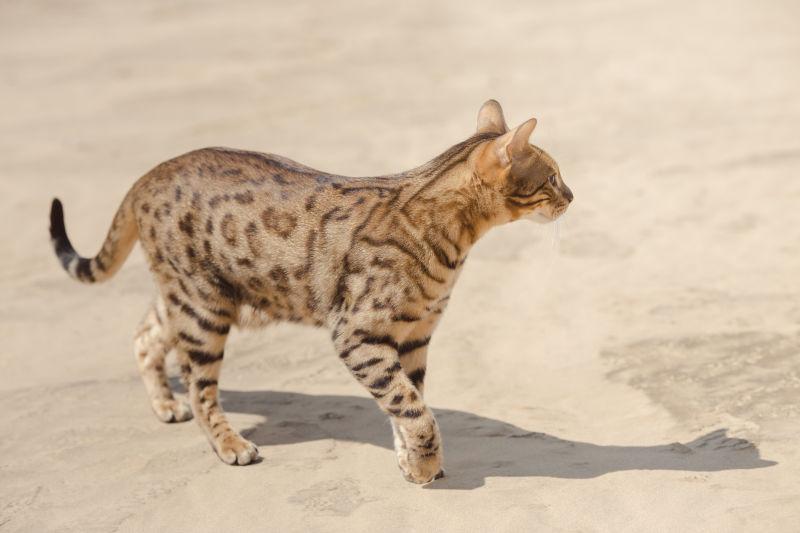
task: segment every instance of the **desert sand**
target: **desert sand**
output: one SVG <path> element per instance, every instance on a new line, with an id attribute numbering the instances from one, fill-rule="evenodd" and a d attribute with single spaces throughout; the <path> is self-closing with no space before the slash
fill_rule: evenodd
<path id="1" fill-rule="evenodd" d="M 30 1 L 0 3 L 0 340 L 0 531 L 648 531 L 797 531 L 800 514 L 800 98 L 800 4 L 791 1 L 555 2 L 201 2 Z M 525 221 L 492 230 L 474 249 L 431 346 L 426 396 L 440 418 L 448 477 L 423 487 L 406 483 L 395 465 L 388 422 L 336 357 L 325 331 L 285 325 L 232 336 L 221 381 L 223 403 L 236 426 L 261 447 L 262 462 L 246 467 L 228 467 L 217 459 L 195 423 L 163 425 L 151 414 L 132 354 L 132 333 L 153 295 L 152 281 L 138 247 L 113 281 L 90 287 L 73 282 L 61 270 L 47 242 L 47 214 L 52 196 L 63 199 L 72 242 L 83 255 L 95 254 L 122 197 L 135 179 L 161 161 L 195 148 L 220 145 L 279 153 L 323 170 L 349 175 L 377 175 L 415 167 L 472 133 L 478 106 L 489 97 L 499 99 L 512 126 L 534 115 L 540 120 L 532 141 L 554 154 L 576 199 L 558 229 Z"/>

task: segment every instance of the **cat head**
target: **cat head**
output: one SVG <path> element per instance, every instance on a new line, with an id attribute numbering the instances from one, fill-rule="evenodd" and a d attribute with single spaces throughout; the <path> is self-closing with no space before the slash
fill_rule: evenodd
<path id="1" fill-rule="evenodd" d="M 477 134 L 497 135 L 486 143 L 478 158 L 477 167 L 479 178 L 497 193 L 500 205 L 497 206 L 508 220 L 528 218 L 541 223 L 554 221 L 564 213 L 573 199 L 573 193 L 565 183 L 555 160 L 542 149 L 528 142 L 537 122 L 534 117 L 512 130 L 508 129 L 499 103 L 490 99 L 481 108 L 478 115 Z"/>

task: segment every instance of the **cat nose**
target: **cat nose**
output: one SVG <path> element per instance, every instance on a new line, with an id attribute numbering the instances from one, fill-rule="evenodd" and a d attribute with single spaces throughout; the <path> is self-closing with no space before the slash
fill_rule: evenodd
<path id="1" fill-rule="evenodd" d="M 569 203 L 573 202 L 574 196 L 571 190 L 565 185 L 562 187 L 564 188 L 563 193 L 564 196 Z"/>

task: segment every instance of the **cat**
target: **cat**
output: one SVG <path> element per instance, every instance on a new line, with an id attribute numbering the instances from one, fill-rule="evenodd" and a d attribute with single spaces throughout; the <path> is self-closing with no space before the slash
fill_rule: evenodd
<path id="1" fill-rule="evenodd" d="M 574 198 L 552 157 L 528 141 L 537 121 L 532 118 L 509 132 L 499 103 L 490 99 L 480 108 L 476 133 L 422 166 L 400 174 L 368 178 L 351 178 L 320 172 L 280 156 L 225 148 L 203 148 L 160 164 L 136 182 L 122 201 L 100 252 L 91 260 L 77 255 L 66 234 L 61 201 L 53 199 L 50 226 L 52 245 L 64 269 L 74 278 L 88 284 L 107 280 L 119 269 L 137 240 L 141 243 L 158 287 L 158 296 L 137 329 L 134 354 L 155 415 L 166 423 L 196 418 L 222 462 L 246 465 L 258 459 L 258 449 L 230 425 L 218 401 L 218 379 L 229 329 L 254 319 L 270 322 L 288 321 L 329 328 L 338 357 L 390 417 L 398 463 L 407 481 L 424 484 L 444 475 L 441 436 L 434 416 L 423 400 L 427 347 L 472 245 L 491 227 L 526 217 L 545 223 L 561 216 Z M 165 356 L 174 349 L 190 401 L 173 395 L 164 369 Z"/>

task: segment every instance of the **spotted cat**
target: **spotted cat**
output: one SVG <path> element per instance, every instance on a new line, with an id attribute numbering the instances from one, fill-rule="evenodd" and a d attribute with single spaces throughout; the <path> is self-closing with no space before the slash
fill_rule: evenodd
<path id="1" fill-rule="evenodd" d="M 528 142 L 537 120 L 531 119 L 509 132 L 498 102 L 489 100 L 479 110 L 477 132 L 424 165 L 401 174 L 367 178 L 352 178 L 321 172 L 276 155 L 221 148 L 199 149 L 158 165 L 135 183 L 119 207 L 100 252 L 92 259 L 80 257 L 72 247 L 64 227 L 62 203 L 53 199 L 50 230 L 53 247 L 65 271 L 86 284 L 104 281 L 118 271 L 137 240 L 141 243 L 159 290 L 135 337 L 135 355 L 154 413 L 164 422 L 180 422 L 195 417 L 224 463 L 246 465 L 258 458 L 258 449 L 231 427 L 218 401 L 218 381 L 229 329 L 249 320 L 298 322 L 329 329 L 339 358 L 391 418 L 398 463 L 407 480 L 424 484 L 443 475 L 441 437 L 434 415 L 423 399 L 428 345 L 472 245 L 491 227 L 525 217 L 547 223 L 563 214 L 574 197 L 551 156 Z M 174 349 L 190 401 L 174 396 L 164 368 L 165 356 Z"/>

